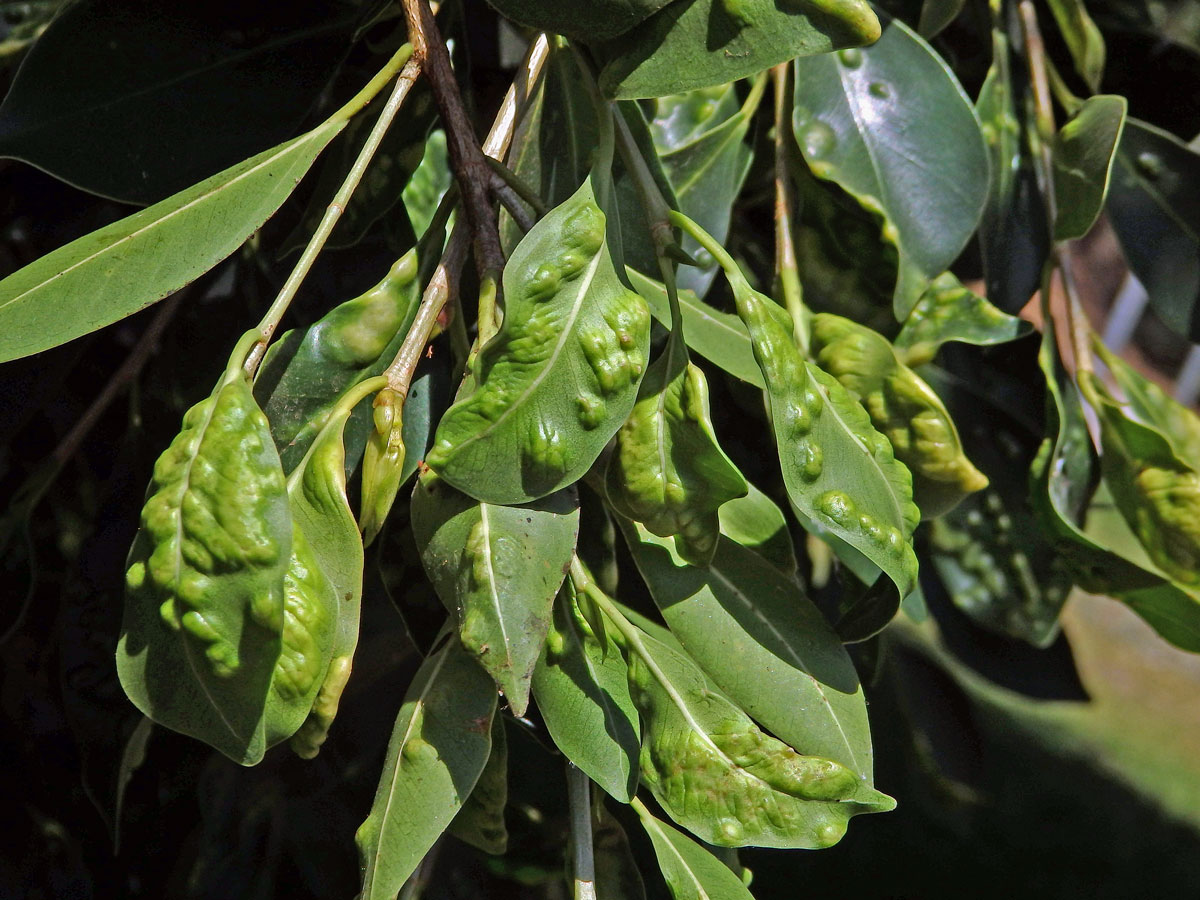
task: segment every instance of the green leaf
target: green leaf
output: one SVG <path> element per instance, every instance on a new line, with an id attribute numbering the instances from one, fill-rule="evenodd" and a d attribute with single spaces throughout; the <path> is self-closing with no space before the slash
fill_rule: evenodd
<path id="1" fill-rule="evenodd" d="M 949 268 L 979 224 L 988 189 L 988 160 L 979 122 L 964 91 L 949 67 L 929 46 L 898 19 L 888 22 L 879 41 L 867 48 L 797 60 L 793 127 L 804 157 L 813 173 L 842 187 L 868 209 L 885 217 L 884 232 L 899 248 L 901 273 L 896 292 L 896 313 L 901 320 L 909 311 L 904 269 L 932 278 Z M 924 123 L 920 129 L 906 126 L 915 120 Z"/>
<path id="2" fill-rule="evenodd" d="M 642 824 L 653 845 L 660 869 L 674 900 L 753 900 L 752 895 L 739 878 L 723 863 L 687 836 L 649 814 L 640 803 L 637 810 Z"/>
<path id="3" fill-rule="evenodd" d="M 715 550 L 719 533 L 718 509 L 724 502 L 747 494 L 749 484 L 719 446 L 710 418 L 707 383 L 701 370 L 689 362 L 683 342 L 673 335 L 659 359 L 653 364 L 643 382 L 635 409 L 620 430 L 607 468 L 606 490 L 610 503 L 621 514 L 642 523 L 654 534 L 672 538 L 680 555 L 695 565 L 707 565 Z"/>
<path id="4" fill-rule="evenodd" d="M 860 401 L 874 425 L 890 442 L 896 456 L 912 473 L 913 497 L 926 519 L 946 513 L 966 496 L 987 486 L 988 480 L 967 457 L 953 420 L 939 397 L 923 379 L 899 360 L 893 348 L 881 335 L 846 318 L 821 312 L 811 318 L 811 350 L 817 363 Z"/>
<path id="5" fill-rule="evenodd" d="M 573 589 L 566 581 L 554 606 L 553 623 L 533 677 L 533 693 L 550 735 L 561 751 L 603 789 L 620 802 L 628 803 L 636 787 L 639 742 L 639 718 L 629 694 L 626 662 L 608 635 L 595 632 L 577 608 Z"/>
<path id="6" fill-rule="evenodd" d="M 373 426 L 363 453 L 359 526 L 362 531 L 364 544 L 370 544 L 382 529 L 397 495 L 407 467 L 408 457 L 404 441 L 403 410 L 405 399 L 396 391 L 386 387 L 377 393 L 372 404 Z"/>
<path id="7" fill-rule="evenodd" d="M 672 633 L 712 680 L 758 722 L 801 754 L 832 760 L 848 768 L 869 786 L 872 778 L 872 749 L 865 702 L 858 677 L 840 639 L 797 585 L 746 548 L 723 538 L 708 569 L 689 567 L 665 541 L 624 520 L 622 525 L 637 567 Z"/>
<path id="8" fill-rule="evenodd" d="M 534 668 L 550 625 L 552 604 L 574 552 L 579 525 L 578 502 L 572 491 L 556 494 L 528 506 L 510 507 L 475 501 L 450 486 L 430 472 L 419 479 L 411 507 L 412 525 L 423 563 L 444 604 L 456 618 L 462 644 L 493 678 L 517 715 L 524 715 Z"/>
<path id="9" fill-rule="evenodd" d="M 426 462 L 452 485 L 482 501 L 499 504 L 520 503 L 542 497 L 580 478 L 632 411 L 648 357 L 650 317 L 644 301 L 622 284 L 606 244 L 605 215 L 596 203 L 590 178 L 573 197 L 540 220 L 514 251 L 504 271 L 505 318 L 499 332 L 478 352 L 474 392 L 454 404 L 442 418 Z"/>
<path id="10" fill-rule="evenodd" d="M 415 316 L 421 297 L 416 250 L 412 250 L 396 261 L 381 281 L 363 294 L 337 306 L 305 330 L 287 332 L 268 351 L 256 377 L 255 391 L 269 419 L 285 470 L 290 472 L 303 458 L 314 438 L 325 426 L 342 393 L 370 377 L 380 375 L 393 359 Z M 347 425 L 347 457 L 356 462 L 373 427 L 370 406 L 365 404 L 362 412 L 355 414 Z"/>
<path id="11" fill-rule="evenodd" d="M 293 526 L 285 480 L 266 419 L 252 397 L 249 382 L 241 367 L 248 341 L 243 339 L 211 396 L 188 410 L 182 429 L 155 465 L 139 530 L 129 555 L 125 612 L 116 665 L 123 688 L 137 707 L 156 723 L 204 741 L 244 766 L 259 762 L 266 748 L 264 716 L 285 622 L 284 578 L 292 555 Z"/>
<path id="12" fill-rule="evenodd" d="M 721 533 L 742 546 L 757 553 L 785 575 L 793 578 L 798 568 L 791 534 L 784 514 L 774 501 L 751 483 L 746 496 L 728 501 L 718 511 Z"/>
<path id="13" fill-rule="evenodd" d="M 1103 209 L 1117 149 L 1125 123 L 1127 102 L 1124 97 L 1113 95 L 1097 95 L 1088 98 L 1059 131 L 1053 145 L 1055 202 L 1057 213 L 1054 231 L 1056 240 L 1068 240 L 1083 237 L 1091 228 Z"/>
<path id="14" fill-rule="evenodd" d="M 990 186 L 979 233 L 987 297 L 1005 312 L 1015 313 L 1023 308 L 1040 285 L 1043 265 L 1049 253 L 1050 237 L 1044 200 L 1040 191 L 1029 146 L 1028 121 L 1017 116 L 1018 102 L 1024 102 L 1024 95 L 1015 97 L 1008 37 L 1001 22 L 995 22 L 992 31 L 992 63 L 977 99 L 976 110 L 981 122 L 990 161 Z"/>
<path id="15" fill-rule="evenodd" d="M 345 123 L 333 119 L 310 132 L 234 166 L 163 201 L 76 240 L 44 256 L 0 281 L 0 362 L 32 354 L 84 335 L 143 309 L 189 283 L 230 255 L 278 209 L 327 143 Z"/>
<path id="16" fill-rule="evenodd" d="M 1132 117 L 1126 123 L 1119 146 L 1106 208 L 1130 267 L 1146 288 L 1154 311 L 1170 329 L 1192 340 L 1200 339 L 1200 211 L 1200 156 L 1175 136 Z"/>
<path id="17" fill-rule="evenodd" d="M 1048 0 L 1048 4 L 1071 54 L 1076 70 L 1093 93 L 1098 91 L 1105 64 L 1106 49 L 1103 37 L 1088 13 L 1082 0 Z"/>
<path id="18" fill-rule="evenodd" d="M 432 132 L 426 140 L 421 161 L 403 188 L 402 198 L 413 228 L 417 235 L 423 235 L 431 224 L 437 207 L 451 186 L 452 180 L 445 132 L 439 129 Z"/>
<path id="19" fill-rule="evenodd" d="M 125 0 L 117 6 L 98 0 L 68 4 L 29 50 L 0 108 L 0 154 L 26 161 L 77 187 L 131 204 L 154 203 L 295 134 L 351 44 L 359 13 L 352 8 L 290 3 L 271 10 L 256 4 L 187 0 L 166 5 L 152 0 Z"/>
<path id="20" fill-rule="evenodd" d="M 748 333 L 744 325 L 736 315 L 720 311 L 703 302 L 692 291 L 680 290 L 679 299 L 684 325 L 685 340 L 690 348 L 734 376 L 759 388 L 766 386 L 754 356 Z M 664 285 L 627 266 L 626 273 L 630 282 L 647 303 L 654 318 L 669 328 L 672 319 Z M 791 327 L 785 310 L 777 306 L 783 327 Z"/>
<path id="21" fill-rule="evenodd" d="M 844 542 L 887 574 L 903 598 L 915 585 L 917 562 L 910 539 L 921 514 L 912 500 L 912 475 L 895 457 L 889 440 L 874 429 L 866 412 L 838 381 L 801 357 L 792 337 L 770 310 L 776 305 L 771 299 L 754 291 L 738 275 L 731 279 L 739 314 L 748 327 L 757 360 L 767 385 L 770 413 L 784 481 L 793 508 L 803 523 L 811 523 Z"/>
<path id="22" fill-rule="evenodd" d="M 1028 334 L 1032 329 L 1030 323 L 1002 311 L 964 286 L 952 273 L 946 272 L 933 280 L 905 320 L 894 341 L 895 348 L 902 353 L 903 362 L 910 366 L 919 366 L 932 360 L 943 343 L 957 341 L 984 346 L 1008 342 Z"/>
<path id="23" fill-rule="evenodd" d="M 729 83 L 794 58 L 870 43 L 879 36 L 879 22 L 869 5 L 861 0 L 786 0 L 675 0 L 627 34 L 592 47 L 601 65 L 600 88 L 608 97 L 630 99 L 667 96 L 698 88 Z"/>
<path id="24" fill-rule="evenodd" d="M 355 835 L 364 874 L 362 900 L 393 900 L 403 884 L 468 799 L 491 754 L 491 726 L 496 707 L 494 684 L 452 638 L 425 660 L 408 691 L 395 722 L 371 811 Z"/>
<path id="25" fill-rule="evenodd" d="M 593 841 L 597 900 L 646 900 L 645 887 L 639 872 L 639 865 L 631 850 L 628 838 L 620 824 L 603 803 L 595 803 L 599 816 L 593 831 Z"/>
<path id="26" fill-rule="evenodd" d="M 850 769 L 830 760 L 802 755 L 759 729 L 742 710 L 720 693 L 687 657 L 645 633 L 630 634 L 629 675 L 631 694 L 643 718 L 643 740 L 640 758 L 641 779 L 672 819 L 708 843 L 717 845 L 817 849 L 839 842 L 852 815 L 893 809 L 895 801 L 873 789 Z"/>
<path id="27" fill-rule="evenodd" d="M 302 461 L 289 477 L 288 484 L 293 520 L 306 538 L 316 562 L 332 587 L 335 630 L 327 657 L 328 666 L 308 716 L 292 739 L 291 746 L 302 757 L 311 758 L 317 754 L 329 731 L 350 673 L 359 633 L 364 556 L 357 525 L 346 495 L 344 432 L 350 413 L 349 407 L 343 406 L 333 413 Z"/>
<path id="28" fill-rule="evenodd" d="M 492 746 L 487 762 L 466 802 L 452 821 L 449 830 L 451 834 L 468 844 L 492 855 L 502 855 L 507 851 L 508 835 L 504 814 L 508 793 L 508 750 L 503 717 L 494 717 L 492 724 Z"/>
<path id="29" fill-rule="evenodd" d="M 931 40 L 958 17 L 965 5 L 965 0 L 924 0 L 921 7 L 918 31 L 923 38 Z"/>
<path id="30" fill-rule="evenodd" d="M 555 32 L 585 43 L 604 40 L 623 34 L 673 0 L 487 0 L 490 4 L 513 21 L 536 29 Z"/>
<path id="31" fill-rule="evenodd" d="M 757 102 L 757 98 L 740 109 L 734 83 L 657 99 L 651 130 L 664 172 L 674 188 L 679 210 L 699 224 L 722 244 L 728 235 L 732 209 L 750 168 L 754 153 L 745 141 Z M 680 266 L 677 275 L 677 286 L 703 297 L 718 270 L 717 262 L 711 261 L 707 267 Z M 700 245 L 686 235 L 681 245 L 686 252 L 693 255 Z"/>

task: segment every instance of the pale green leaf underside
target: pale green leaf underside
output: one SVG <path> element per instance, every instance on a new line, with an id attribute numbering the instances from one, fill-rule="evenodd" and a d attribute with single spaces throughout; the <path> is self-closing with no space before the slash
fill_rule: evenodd
<path id="1" fill-rule="evenodd" d="M 638 811 L 643 826 L 653 845 L 660 869 L 674 900 L 753 900 L 751 893 L 737 876 L 722 862 L 690 838 L 651 815 L 643 808 Z"/>
<path id="2" fill-rule="evenodd" d="M 279 208 L 322 150 L 342 128 L 345 121 L 330 121 L 307 133 L 238 164 L 152 206 L 67 244 L 0 281 L 0 362 L 42 351 L 100 328 L 143 309 L 194 280 L 231 254 Z"/>

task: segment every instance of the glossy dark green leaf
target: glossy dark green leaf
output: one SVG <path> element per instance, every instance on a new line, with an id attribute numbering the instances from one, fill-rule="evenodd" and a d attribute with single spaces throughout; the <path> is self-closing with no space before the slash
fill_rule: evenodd
<path id="1" fill-rule="evenodd" d="M 570 582 L 566 583 L 554 605 L 553 624 L 533 677 L 533 694 L 551 737 L 564 754 L 616 800 L 627 804 L 636 787 L 640 721 L 629 694 L 626 662 L 610 637 L 595 632 L 577 608 Z"/>
<path id="2" fill-rule="evenodd" d="M 664 172 L 674 188 L 679 209 L 721 242 L 727 239 L 733 205 L 747 176 L 753 155 L 745 140 L 758 99 L 740 109 L 734 84 L 728 84 L 658 99 L 651 128 Z M 677 275 L 677 286 L 703 297 L 719 268 L 714 260 L 706 268 L 680 266 Z M 685 235 L 682 244 L 684 251 L 693 254 L 700 248 L 693 239 Z"/>
<path id="3" fill-rule="evenodd" d="M 1117 95 L 1097 95 L 1088 98 L 1062 127 L 1054 140 L 1054 182 L 1057 212 L 1054 231 L 1056 240 L 1068 240 L 1083 237 L 1091 228 L 1103 209 L 1117 149 L 1125 121 L 1127 102 L 1125 98 Z"/>
<path id="4" fill-rule="evenodd" d="M 956 258 L 979 223 L 988 190 L 988 159 L 978 120 L 963 89 L 946 63 L 919 37 L 898 20 L 890 20 L 878 42 L 869 47 L 797 60 L 793 128 L 806 161 L 816 176 L 836 182 L 867 208 L 885 217 L 885 230 L 899 247 L 901 270 L 908 264 L 929 279 L 945 271 Z M 903 319 L 911 304 L 900 284 L 897 288 L 896 314 Z M 910 121 L 923 121 L 924 128 L 904 127 Z"/>
<path id="5" fill-rule="evenodd" d="M 306 537 L 313 557 L 332 587 L 334 631 L 327 655 L 327 667 L 308 715 L 293 738 L 290 746 L 302 757 L 309 758 L 317 754 L 329 731 L 350 673 L 358 641 L 364 558 L 358 527 L 346 496 L 344 432 L 351 413 L 348 406 L 335 410 L 288 481 L 293 520 Z"/>
<path id="6" fill-rule="evenodd" d="M 513 21 L 541 30 L 555 32 L 586 43 L 608 39 L 626 32 L 673 0 L 487 0 L 490 4 Z"/>
<path id="7" fill-rule="evenodd" d="M 325 145 L 345 124 L 333 119 L 310 132 L 238 164 L 163 201 L 76 240 L 44 256 L 0 281 L 0 362 L 32 354 L 79 337 L 139 311 L 189 283 L 232 253 L 279 208 Z"/>
<path id="8" fill-rule="evenodd" d="M 873 42 L 879 35 L 879 22 L 869 5 L 861 0 L 805 0 L 782 2 L 774 0 L 675 0 L 629 33 L 593 48 L 602 67 L 599 86 L 608 97 L 628 99 L 665 96 L 698 88 L 729 83 L 794 58 Z"/>
<path id="9" fill-rule="evenodd" d="M 456 618 L 462 644 L 496 682 L 516 714 L 524 715 L 534 668 L 550 625 L 552 604 L 574 552 L 579 525 L 578 501 L 573 492 L 558 493 L 527 506 L 502 506 L 476 501 L 456 490 L 432 473 L 420 477 L 412 502 L 412 526 L 423 563 L 444 604 Z"/>
<path id="10" fill-rule="evenodd" d="M 168 6 L 151 0 L 124 0 L 118 5 L 92 0 L 81 0 L 63 10 L 27 54 L 0 109 L 0 154 L 24 160 L 82 189 L 131 203 L 153 203 L 294 135 L 349 48 L 358 13 L 351 7 L 301 2 L 275 9 L 223 0 L 180 0 Z"/>
<path id="11" fill-rule="evenodd" d="M 641 779 L 672 819 L 705 841 L 718 846 L 756 846 L 815 849 L 831 846 L 842 838 L 851 815 L 888 810 L 896 805 L 892 799 L 876 791 L 851 770 L 833 761 L 803 755 L 760 730 L 746 714 L 715 688 L 689 658 L 645 633 L 628 635 L 630 692 L 643 718 L 643 740 L 640 761 Z"/>
<path id="12" fill-rule="evenodd" d="M 1044 200 L 1039 189 L 1029 146 L 1028 124 L 1017 116 L 1018 104 L 1024 101 L 1024 90 L 1014 79 L 1009 39 L 1002 23 L 996 22 L 992 32 L 992 63 L 977 99 L 976 111 L 981 121 L 990 161 L 990 187 L 979 230 L 979 239 L 988 299 L 1005 312 L 1015 313 L 1025 306 L 1040 285 L 1043 265 L 1049 252 L 1050 237 Z"/>
<path id="13" fill-rule="evenodd" d="M 889 440 L 874 429 L 866 412 L 838 381 L 813 364 L 802 360 L 790 331 L 784 328 L 772 310 L 775 302 L 750 288 L 739 272 L 727 270 L 741 317 L 748 327 L 756 358 L 764 377 L 785 486 L 794 510 L 803 522 L 811 522 L 848 545 L 887 574 L 903 598 L 915 585 L 917 562 L 910 539 L 921 514 L 912 500 L 912 475 L 895 457 Z"/>
<path id="14" fill-rule="evenodd" d="M 738 316 L 712 308 L 690 291 L 679 291 L 679 301 L 684 324 L 685 340 L 690 348 L 737 378 L 761 388 L 765 386 L 745 326 Z M 669 304 L 664 285 L 627 266 L 626 273 L 632 285 L 646 301 L 654 318 L 668 328 L 672 323 Z M 791 327 L 786 312 L 779 306 L 777 316 L 784 327 Z"/>
<path id="15" fill-rule="evenodd" d="M 967 457 L 953 419 L 940 398 L 920 376 L 899 360 L 893 347 L 880 334 L 843 317 L 822 313 L 811 317 L 811 350 L 817 363 L 862 403 L 873 424 L 889 441 L 896 456 L 912 473 L 913 497 L 926 520 L 945 513 L 966 496 L 987 486 L 988 480 Z"/>
<path id="16" fill-rule="evenodd" d="M 631 412 L 648 359 L 650 317 L 644 300 L 621 283 L 606 242 L 605 215 L 596 204 L 590 178 L 572 198 L 542 218 L 515 249 L 504 271 L 505 318 L 499 332 L 478 352 L 474 392 L 456 402 L 442 418 L 426 462 L 452 485 L 486 503 L 515 504 L 542 497 L 580 478 Z"/>
<path id="17" fill-rule="evenodd" d="M 659 359 L 652 365 L 643 383 L 633 412 L 617 434 L 616 445 L 609 459 L 605 487 L 610 504 L 621 514 L 644 524 L 653 534 L 672 538 L 680 555 L 694 565 L 706 566 L 715 551 L 719 534 L 718 510 L 723 503 L 746 494 L 749 484 L 719 446 L 710 417 L 707 383 L 701 370 L 689 362 L 683 343 L 673 335 Z"/>
<path id="18" fill-rule="evenodd" d="M 907 366 L 918 366 L 931 361 L 943 343 L 957 341 L 979 345 L 989 345 L 1003 343 L 1028 334 L 1032 329 L 1030 323 L 1002 311 L 964 286 L 951 272 L 945 272 L 932 281 L 904 322 L 893 343 Z"/>
<path id="19" fill-rule="evenodd" d="M 1191 340 L 1200 339 L 1200 197 L 1200 155 L 1173 135 L 1137 119 L 1129 118 L 1123 132 L 1113 172 L 1106 209 L 1131 269 L 1145 287 L 1154 310 L 1168 327 Z"/>
<path id="20" fill-rule="evenodd" d="M 872 778 L 872 749 L 865 702 L 856 672 L 838 636 L 797 585 L 753 553 L 730 540 L 723 538 L 708 569 L 689 567 L 665 541 L 626 521 L 622 524 L 637 567 L 673 634 L 712 680 L 758 722 L 801 754 L 833 760 L 848 768 L 869 785 Z M 762 691 L 764 680 L 773 690 Z"/>
<path id="21" fill-rule="evenodd" d="M 382 774 L 369 815 L 355 834 L 363 872 L 362 900 L 393 900 L 404 883 L 470 796 L 490 756 L 492 719 L 496 708 L 496 693 L 491 680 L 453 638 L 424 661 L 409 688 L 389 740 Z"/>
<path id="22" fill-rule="evenodd" d="M 1088 13 L 1083 0 L 1048 0 L 1048 4 L 1071 54 L 1076 70 L 1093 92 L 1098 91 L 1105 64 L 1106 49 L 1104 40 L 1099 29 Z"/>
<path id="23" fill-rule="evenodd" d="M 322 430 L 341 393 L 368 378 L 382 373 L 398 350 L 414 317 L 421 297 L 416 250 L 401 256 L 379 283 L 360 296 L 340 304 L 304 331 L 287 332 L 269 349 L 256 378 L 255 391 L 271 423 L 273 435 L 286 471 L 290 471 L 303 457 L 315 436 Z M 347 455 L 354 461 L 360 455 L 372 426 L 369 408 L 348 424 Z"/>
<path id="24" fill-rule="evenodd" d="M 740 879 L 722 862 L 690 838 L 649 814 L 643 805 L 637 810 L 642 824 L 653 845 L 660 869 L 674 900 L 753 900 L 752 895 Z"/>
<path id="25" fill-rule="evenodd" d="M 470 795 L 451 823 L 449 832 L 466 843 L 492 855 L 502 855 L 507 851 L 508 835 L 505 816 L 508 792 L 508 748 L 503 717 L 494 717 L 492 724 L 492 743 L 490 755 Z"/>
<path id="26" fill-rule="evenodd" d="M 718 512 L 721 533 L 742 546 L 756 552 L 784 574 L 792 578 L 798 570 L 794 547 L 787 521 L 781 509 L 766 495 L 751 483 L 747 496 L 727 501 Z"/>
<path id="27" fill-rule="evenodd" d="M 293 525 L 285 481 L 266 418 L 252 398 L 249 382 L 241 367 L 248 344 L 243 338 L 212 395 L 187 411 L 181 432 L 156 463 L 138 533 L 129 555 L 125 612 L 116 664 L 122 686 L 135 705 L 156 723 L 205 741 L 244 766 L 259 762 L 266 748 L 265 720 L 269 691 L 285 625 L 284 579 L 292 555 Z"/>

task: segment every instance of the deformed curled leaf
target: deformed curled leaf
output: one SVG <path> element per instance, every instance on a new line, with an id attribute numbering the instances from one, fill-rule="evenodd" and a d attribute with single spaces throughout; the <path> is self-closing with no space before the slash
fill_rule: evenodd
<path id="1" fill-rule="evenodd" d="M 369 544 L 380 531 L 393 504 L 404 474 L 406 451 L 404 443 L 402 411 L 404 400 L 398 393 L 390 388 L 385 388 L 378 393 L 373 403 L 373 428 L 367 440 L 362 463 L 362 490 L 360 526 L 362 530 L 364 543 Z"/>
<path id="2" fill-rule="evenodd" d="M 647 362 L 650 318 L 644 300 L 621 282 L 606 243 L 605 215 L 597 205 L 590 178 L 573 196 L 540 220 L 515 249 L 504 271 L 505 317 L 500 331 L 479 351 L 473 392 L 457 402 L 444 414 L 425 462 L 452 485 L 479 500 L 497 504 L 521 503 L 542 497 L 579 479 L 632 411 Z"/>
<path id="3" fill-rule="evenodd" d="M 420 478 L 412 501 L 412 525 L 424 566 L 444 604 L 455 617 L 461 642 L 495 680 L 516 714 L 524 715 L 534 669 L 550 624 L 552 604 L 574 552 L 579 525 L 578 503 L 573 490 L 561 492 L 526 506 L 504 506 L 476 501 L 458 491 L 430 471 Z"/>
<path id="4" fill-rule="evenodd" d="M 812 348 L 818 363 L 861 401 L 875 427 L 889 439 L 896 456 L 912 472 L 914 499 L 926 518 L 937 517 L 955 506 L 964 496 L 987 487 L 988 480 L 968 459 L 953 421 L 939 397 L 924 380 L 900 361 L 891 345 L 879 334 L 844 317 L 821 313 L 812 318 Z"/>
<path id="5" fill-rule="evenodd" d="M 1032 327 L 1028 322 L 1004 312 L 967 288 L 949 271 L 932 280 L 904 322 L 893 343 L 906 365 L 919 366 L 932 360 L 943 343 L 957 341 L 980 345 L 989 345 L 1007 342 L 1029 333 Z"/>
<path id="6" fill-rule="evenodd" d="M 754 846 L 817 849 L 835 845 L 844 835 L 849 818 L 856 814 L 891 810 L 895 801 L 876 791 L 850 769 L 830 760 L 800 754 L 759 729 L 745 713 L 714 688 L 688 658 L 642 632 L 630 645 L 629 674 L 631 694 L 643 718 L 643 740 L 640 758 L 641 779 L 672 818 L 708 843 L 720 846 Z"/>
<path id="7" fill-rule="evenodd" d="M 609 501 L 619 513 L 642 523 L 655 535 L 675 538 L 675 546 L 682 557 L 694 565 L 707 565 L 715 551 L 719 532 L 718 509 L 724 502 L 747 494 L 749 484 L 719 446 L 710 419 L 707 384 L 702 371 L 689 362 L 681 340 L 673 337 L 660 359 L 654 363 L 643 382 L 638 401 L 628 421 L 621 427 L 607 471 L 606 484 Z"/>
<path id="8" fill-rule="evenodd" d="M 154 722 L 205 741 L 242 765 L 258 763 L 266 747 L 264 717 L 285 623 L 284 581 L 292 551 L 293 527 L 285 481 L 265 416 L 256 404 L 241 365 L 243 354 L 236 351 L 212 395 L 187 412 L 180 433 L 156 463 L 139 529 L 128 559 L 126 612 L 117 653 L 118 674 L 129 698 Z"/>

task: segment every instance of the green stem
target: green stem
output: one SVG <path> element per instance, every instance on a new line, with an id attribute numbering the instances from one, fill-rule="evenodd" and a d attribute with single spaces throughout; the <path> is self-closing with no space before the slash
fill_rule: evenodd
<path id="1" fill-rule="evenodd" d="M 776 249 L 776 268 L 786 307 L 792 319 L 794 338 L 802 353 L 808 355 L 810 314 L 804 303 L 792 231 L 792 210 L 793 204 L 792 187 L 787 162 L 789 147 L 787 137 L 790 133 L 787 114 L 788 100 L 788 80 L 790 65 L 785 63 L 773 68 L 771 72 L 774 84 L 774 140 L 775 158 L 774 162 L 775 200 L 774 210 Z"/>
<path id="2" fill-rule="evenodd" d="M 490 273 L 482 279 L 479 289 L 479 297 L 477 327 L 480 348 L 497 332 L 498 328 L 496 309 L 498 286 L 496 277 Z"/>
<path id="3" fill-rule="evenodd" d="M 410 43 L 405 43 L 396 52 L 384 67 L 352 98 L 338 110 L 330 116 L 327 122 L 340 121 L 345 122 L 352 118 L 376 97 L 398 72 L 408 64 L 414 50 Z"/>
<path id="4" fill-rule="evenodd" d="M 340 218 L 379 146 L 388 128 L 397 114 L 420 72 L 418 63 L 411 59 L 412 47 L 405 44 L 389 64 L 357 97 L 330 119 L 340 121 L 343 115 L 352 115 L 374 96 L 393 75 L 392 67 L 403 56 L 403 67 L 392 93 L 337 193 L 330 204 L 291 273 L 258 326 L 261 336 L 245 361 L 246 371 L 251 374 L 255 372 L 279 323 Z M 365 97 L 356 107 L 355 101 Z"/>
<path id="5" fill-rule="evenodd" d="M 570 810 L 572 841 L 574 846 L 574 900 L 596 900 L 595 873 L 590 794 L 590 780 L 586 774 L 572 763 L 567 762 L 568 795 Z"/>
<path id="6" fill-rule="evenodd" d="M 539 218 L 545 216 L 549 210 L 547 204 L 531 184 L 499 160 L 489 156 L 485 156 L 485 161 L 491 170 L 506 184 L 528 205 L 533 209 Z"/>
<path id="7" fill-rule="evenodd" d="M 722 268 L 736 293 L 739 289 L 750 290 L 750 285 L 736 262 L 721 244 L 699 225 L 681 212 L 673 210 L 668 213 L 669 222 L 693 238 L 703 248 L 709 252 Z"/>

